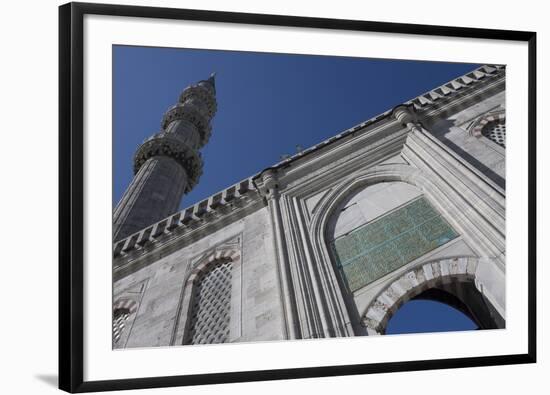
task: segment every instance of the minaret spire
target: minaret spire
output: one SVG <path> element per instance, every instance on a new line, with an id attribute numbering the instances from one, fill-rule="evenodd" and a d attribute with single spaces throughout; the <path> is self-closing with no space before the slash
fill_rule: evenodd
<path id="1" fill-rule="evenodd" d="M 215 91 L 215 82 L 216 72 L 212 72 L 209 77 L 206 81 L 207 82 L 211 84 Z"/>
<path id="2" fill-rule="evenodd" d="M 135 153 L 134 160 L 134 178 L 114 210 L 113 221 L 113 236 L 115 241 L 122 239 L 176 212 L 184 194 L 190 192 L 197 183 L 202 173 L 203 165 L 200 150 L 208 141 L 211 134 L 211 121 L 217 109 L 215 79 L 215 72 L 210 77 L 184 89 L 180 95 L 178 102 L 166 111 L 161 121 L 161 130 L 144 141 Z"/>

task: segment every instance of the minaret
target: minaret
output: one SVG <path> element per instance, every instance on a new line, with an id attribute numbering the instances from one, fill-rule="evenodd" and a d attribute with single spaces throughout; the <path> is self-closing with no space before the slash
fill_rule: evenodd
<path id="1" fill-rule="evenodd" d="M 134 155 L 134 178 L 114 210 L 113 219 L 113 234 L 114 242 L 122 239 L 170 215 L 178 210 L 183 195 L 191 191 L 197 183 L 202 172 L 203 164 L 199 150 L 207 143 L 211 134 L 211 120 L 217 109 L 215 93 L 215 75 L 213 74 L 208 78 L 188 87 L 181 93 L 178 103 L 167 110 L 163 117 L 160 131 L 144 141 Z"/>

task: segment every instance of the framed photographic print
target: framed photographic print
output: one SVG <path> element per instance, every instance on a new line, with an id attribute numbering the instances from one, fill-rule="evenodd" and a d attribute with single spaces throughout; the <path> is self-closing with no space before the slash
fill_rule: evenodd
<path id="1" fill-rule="evenodd" d="M 536 34 L 527 32 L 98 4 L 72 3 L 60 6 L 60 263 L 59 381 L 61 390 L 80 392 L 525 363 L 536 361 L 535 184 Z"/>

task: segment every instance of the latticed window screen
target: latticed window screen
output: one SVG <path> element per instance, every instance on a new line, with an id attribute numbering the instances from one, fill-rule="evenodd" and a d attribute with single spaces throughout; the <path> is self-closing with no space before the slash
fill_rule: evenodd
<path id="1" fill-rule="evenodd" d="M 199 274 L 194 283 L 189 330 L 185 342 L 187 344 L 204 344 L 223 343 L 228 341 L 229 336 L 231 291 L 232 285 L 232 261 L 212 263 L 206 270 Z"/>
<path id="2" fill-rule="evenodd" d="M 130 315 L 130 311 L 127 309 L 121 308 L 115 310 L 113 316 L 113 340 L 114 344 L 118 343 L 121 337 L 125 327 L 128 319 Z"/>
<path id="3" fill-rule="evenodd" d="M 505 147 L 506 143 L 506 126 L 504 120 L 495 120 L 497 121 L 490 122 L 482 128 L 482 135 L 488 138 L 500 146 Z"/>
<path id="4" fill-rule="evenodd" d="M 430 204 L 425 198 L 421 197 L 402 207 L 397 209 L 338 238 L 330 244 L 333 250 L 338 266 L 342 271 L 351 291 L 355 291 L 414 260 L 457 237 L 458 235 L 445 220 Z"/>

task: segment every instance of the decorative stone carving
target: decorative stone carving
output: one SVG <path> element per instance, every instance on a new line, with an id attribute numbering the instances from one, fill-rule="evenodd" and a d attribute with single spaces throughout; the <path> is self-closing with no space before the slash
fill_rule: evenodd
<path id="1" fill-rule="evenodd" d="M 170 123 L 180 119 L 186 120 L 195 126 L 199 132 L 201 137 L 201 144 L 205 145 L 208 141 L 211 134 L 211 128 L 208 117 L 200 112 L 199 108 L 190 102 L 187 102 L 182 104 L 178 104 L 169 109 L 164 115 L 161 124 L 162 128 L 166 129 Z"/>
<path id="2" fill-rule="evenodd" d="M 392 114 L 403 126 L 407 126 L 410 122 L 411 123 L 417 122 L 417 118 L 413 108 L 406 106 L 401 105 L 397 107 L 393 110 Z"/>
<path id="3" fill-rule="evenodd" d="M 203 163 L 200 152 L 194 150 L 182 142 L 174 135 L 160 132 L 147 140 L 140 146 L 134 157 L 134 173 L 138 172 L 140 167 L 150 158 L 156 156 L 167 156 L 172 158 L 178 162 L 186 171 L 188 178 L 188 182 L 185 191 L 186 193 L 192 190 L 194 186 L 198 183 L 200 176 L 202 175 Z"/>
<path id="4" fill-rule="evenodd" d="M 277 169 L 267 169 L 260 174 L 260 177 L 256 178 L 254 181 L 259 190 L 260 194 L 266 197 L 266 198 L 270 198 L 274 197 L 277 192 L 278 188 L 279 189 Z"/>
<path id="5" fill-rule="evenodd" d="M 203 86 L 194 85 L 186 88 L 181 94 L 179 98 L 179 103 L 185 103 L 191 99 L 198 99 L 206 105 L 208 109 L 208 116 L 213 117 L 213 116 L 217 110 L 217 104 L 213 97 L 212 92 Z"/>

